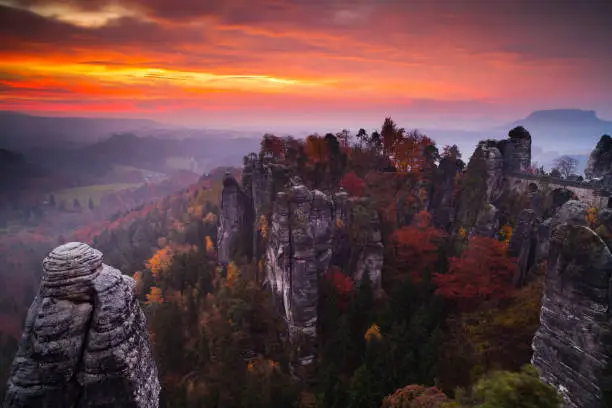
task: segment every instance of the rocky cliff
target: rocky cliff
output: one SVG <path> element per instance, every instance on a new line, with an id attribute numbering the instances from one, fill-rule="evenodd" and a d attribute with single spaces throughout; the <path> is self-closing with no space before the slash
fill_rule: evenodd
<path id="1" fill-rule="evenodd" d="M 500 222 L 498 208 L 504 205 L 507 197 L 504 197 L 510 190 L 507 184 L 507 177 L 515 173 L 526 170 L 530 166 L 531 156 L 531 136 L 523 127 L 517 127 L 509 132 L 509 139 L 499 140 L 486 140 L 479 142 L 469 162 L 462 181 L 461 192 L 457 205 L 456 228 L 462 227 L 470 231 L 471 235 L 477 235 L 492 236 L 497 233 Z"/>
<path id="2" fill-rule="evenodd" d="M 603 135 L 598 143 L 590 155 L 585 171 L 585 175 L 587 178 L 602 177 L 612 174 L 612 137 L 608 135 Z"/>
<path id="3" fill-rule="evenodd" d="M 609 344 L 612 332 L 612 320 L 610 313 L 612 290 L 611 274 L 612 270 L 612 253 L 600 236 L 586 226 L 585 220 L 587 205 L 577 201 L 568 201 L 558 212 L 550 223 L 551 232 L 545 285 L 540 318 L 540 326 L 534 338 L 532 363 L 539 368 L 543 380 L 555 386 L 563 396 L 569 408 L 604 408 L 604 390 L 609 383 L 610 353 Z"/>
<path id="4" fill-rule="evenodd" d="M 43 262 L 43 274 L 39 291 L 29 310 L 22 338 L 11 371 L 4 408 L 31 407 L 131 407 L 154 408 L 158 406 L 159 385 L 156 366 L 150 350 L 146 322 L 135 295 L 135 281 L 115 269 L 102 263 L 102 253 L 88 246 L 80 243 L 68 243 L 53 250 Z"/>
<path id="5" fill-rule="evenodd" d="M 217 241 L 218 261 L 222 264 L 227 264 L 237 251 L 250 255 L 251 245 L 253 211 L 252 202 L 235 179 L 230 173 L 226 173 L 223 181 L 224 187 L 222 192 Z"/>
<path id="6" fill-rule="evenodd" d="M 275 295 L 285 316 L 291 341 L 300 345 L 296 362 L 301 365 L 308 365 L 315 357 L 314 342 L 316 333 L 319 280 L 332 265 L 337 266 L 355 281 L 360 282 L 366 274 L 375 288 L 380 286 L 383 261 L 383 248 L 378 215 L 368 204 L 367 200 L 351 197 L 342 190 L 335 193 L 324 193 L 318 190 L 309 188 L 297 177 L 292 178 L 288 169 L 253 157 L 247 161 L 241 187 L 236 180 L 227 177 L 224 187 L 219 224 L 218 250 L 220 263 L 231 261 L 235 253 L 244 252 L 244 248 L 236 249 L 240 242 L 253 238 L 249 256 L 265 263 L 265 274 L 262 278 Z M 245 231 L 252 235 L 244 236 Z"/>

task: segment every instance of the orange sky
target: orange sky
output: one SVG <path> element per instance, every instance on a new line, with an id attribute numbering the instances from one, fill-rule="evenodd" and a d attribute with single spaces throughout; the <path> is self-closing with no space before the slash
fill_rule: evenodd
<path id="1" fill-rule="evenodd" d="M 573 107 L 599 110 L 600 116 L 612 118 L 612 54 L 609 41 L 612 36 L 612 2 L 605 0 L 465 1 L 335 0 L 0 0 L 0 110 L 66 115 L 138 116 L 179 123 L 219 126 L 226 124 L 256 125 L 274 121 L 303 126 L 316 120 L 346 126 L 362 126 L 354 121 L 379 122 L 387 115 L 418 119 L 450 118 L 464 121 L 521 117 L 536 109 Z"/>

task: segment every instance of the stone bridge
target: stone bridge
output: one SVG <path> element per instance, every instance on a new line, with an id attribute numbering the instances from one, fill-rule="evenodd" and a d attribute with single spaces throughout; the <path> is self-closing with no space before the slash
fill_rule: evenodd
<path id="1" fill-rule="evenodd" d="M 546 176 L 540 176 L 523 173 L 514 173 L 506 177 L 510 187 L 514 190 L 523 192 L 536 191 L 544 189 L 548 189 L 551 191 L 559 189 L 566 189 L 572 191 L 580 201 L 585 202 L 593 207 L 600 208 L 612 208 L 612 190 L 609 188 L 604 188 L 601 184 L 588 182 L 572 181 Z"/>

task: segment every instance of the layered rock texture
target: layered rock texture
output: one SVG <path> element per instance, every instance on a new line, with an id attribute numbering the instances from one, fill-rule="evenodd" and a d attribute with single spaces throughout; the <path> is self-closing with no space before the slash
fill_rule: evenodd
<path id="1" fill-rule="evenodd" d="M 102 262 L 102 253 L 84 244 L 72 242 L 56 248 L 43 260 L 43 275 L 39 291 L 29 310 L 19 348 L 13 364 L 3 408 L 30 407 L 109 407 L 157 407 L 160 389 L 156 366 L 150 349 L 145 318 L 135 296 L 135 281 Z"/>
<path id="2" fill-rule="evenodd" d="M 546 279 L 540 318 L 541 324 L 534 338 L 532 363 L 539 368 L 543 380 L 555 386 L 564 398 L 567 406 L 573 408 L 601 408 L 607 406 L 604 400 L 606 390 L 610 383 L 610 369 L 612 322 L 610 313 L 612 290 L 612 253 L 600 236 L 586 226 L 585 216 L 588 206 L 578 201 L 568 201 L 558 212 L 550 223 L 551 233 L 549 245 Z"/>
<path id="3" fill-rule="evenodd" d="M 590 155 L 585 171 L 585 175 L 587 178 L 602 177 L 612 174 L 612 137 L 608 135 L 603 135 L 593 151 Z"/>
<path id="4" fill-rule="evenodd" d="M 225 183 L 219 226 L 219 262 L 224 263 L 232 260 L 232 254 L 240 252 L 236 248 L 242 241 L 254 239 L 248 257 L 254 257 L 265 264 L 265 274 L 261 278 L 274 294 L 285 316 L 291 341 L 300 345 L 296 363 L 307 366 L 315 357 L 314 347 L 316 334 L 319 281 L 332 265 L 337 266 L 358 283 L 367 275 L 374 288 L 380 287 L 383 259 L 383 247 L 381 240 L 380 223 L 376 212 L 369 208 L 366 200 L 347 196 L 347 192 L 326 193 L 306 187 L 298 177 L 291 178 L 287 169 L 271 163 L 265 164 L 256 159 L 251 159 L 245 167 L 242 186 L 233 179 L 227 179 Z M 250 230 L 250 236 L 240 236 L 240 231 Z"/>
<path id="5" fill-rule="evenodd" d="M 238 183 L 230 173 L 226 173 L 223 181 L 224 183 L 221 200 L 221 211 L 219 219 L 217 244 L 218 252 L 218 259 L 220 263 L 227 264 L 233 256 L 232 251 L 237 251 L 242 245 L 244 252 L 248 252 L 248 248 L 245 247 L 251 244 L 245 237 L 251 237 L 252 209 L 251 202 Z"/>
<path id="6" fill-rule="evenodd" d="M 457 225 L 471 230 L 471 235 L 494 236 L 498 231 L 499 222 L 499 213 L 495 210 L 505 203 L 504 194 L 510 190 L 506 182 L 508 177 L 515 173 L 524 171 L 530 166 L 531 156 L 531 136 L 523 127 L 517 127 L 509 132 L 509 139 L 500 140 L 485 140 L 480 142 L 471 158 L 466 170 L 457 209 Z"/>
<path id="7" fill-rule="evenodd" d="M 518 259 L 517 268 L 514 278 L 514 284 L 517 286 L 523 286 L 526 282 L 528 277 L 528 273 L 535 263 L 537 256 L 540 220 L 532 209 L 525 209 L 520 214 L 514 231 L 508 247 L 509 255 Z M 542 237 L 543 240 L 548 240 L 547 234 Z"/>

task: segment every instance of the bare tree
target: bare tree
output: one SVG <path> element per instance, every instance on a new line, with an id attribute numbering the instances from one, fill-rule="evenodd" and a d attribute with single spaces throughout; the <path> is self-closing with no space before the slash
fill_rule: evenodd
<path id="1" fill-rule="evenodd" d="M 575 172 L 578 164 L 577 160 L 567 155 L 564 155 L 554 160 L 554 165 L 557 170 L 558 169 L 561 174 L 564 178 L 567 178 Z"/>

